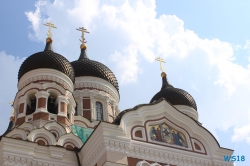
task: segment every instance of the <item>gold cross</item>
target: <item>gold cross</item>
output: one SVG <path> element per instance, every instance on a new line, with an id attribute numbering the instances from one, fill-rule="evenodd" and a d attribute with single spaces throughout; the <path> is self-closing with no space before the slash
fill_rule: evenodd
<path id="1" fill-rule="evenodd" d="M 49 22 L 43 25 L 50 27 L 49 28 L 47 35 L 47 36 L 51 38 L 52 36 L 51 28 L 58 28 L 56 27 L 55 27 L 53 23 Z"/>
<path id="2" fill-rule="evenodd" d="M 87 43 L 85 42 L 84 33 L 90 33 L 87 31 L 88 30 L 83 27 L 79 27 L 78 29 L 75 29 L 82 32 L 82 37 L 81 35 L 82 40 L 78 39 L 83 43 L 81 44 Z"/>
<path id="3" fill-rule="evenodd" d="M 164 64 L 165 62 L 162 58 L 158 57 L 154 60 L 156 60 L 160 62 L 160 68 L 163 73 L 164 71 L 164 69 L 162 65 L 162 61 Z"/>

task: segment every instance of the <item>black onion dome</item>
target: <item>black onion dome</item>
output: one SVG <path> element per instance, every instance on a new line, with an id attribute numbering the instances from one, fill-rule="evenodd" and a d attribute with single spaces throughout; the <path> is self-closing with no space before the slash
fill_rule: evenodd
<path id="1" fill-rule="evenodd" d="M 189 106 L 193 108 L 197 111 L 197 106 L 195 101 L 193 97 L 187 92 L 181 89 L 175 88 L 170 84 L 169 83 L 168 81 L 165 73 L 162 73 L 162 87 L 160 91 L 156 94 L 154 96 L 151 100 L 150 103 L 154 103 L 153 102 L 158 100 L 162 98 L 166 99 L 168 101 L 173 105 L 184 105 Z"/>
<path id="2" fill-rule="evenodd" d="M 27 58 L 22 64 L 19 70 L 18 77 L 18 81 L 20 80 L 22 76 L 28 72 L 36 69 L 45 68 L 54 69 L 59 71 L 67 75 L 72 81 L 74 83 L 75 78 L 74 77 L 74 70 L 72 66 L 68 60 L 64 57 L 63 56 L 52 51 L 52 40 L 51 42 L 47 42 L 46 45 L 45 49 L 43 52 L 39 52 L 32 55 Z"/>
<path id="3" fill-rule="evenodd" d="M 73 66 L 75 73 L 75 77 L 86 76 L 91 76 L 100 78 L 105 80 L 112 84 L 117 90 L 119 93 L 119 88 L 117 80 L 115 76 L 111 70 L 108 67 L 101 63 L 93 60 L 90 60 L 88 57 L 85 49 L 81 49 L 81 54 L 78 60 L 71 62 L 72 67 Z"/>

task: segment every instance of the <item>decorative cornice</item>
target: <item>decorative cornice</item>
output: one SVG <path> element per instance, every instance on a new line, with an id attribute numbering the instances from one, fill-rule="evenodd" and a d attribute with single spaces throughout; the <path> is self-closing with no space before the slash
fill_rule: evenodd
<path id="1" fill-rule="evenodd" d="M 221 166 L 219 165 L 228 166 L 233 166 L 233 163 L 224 162 L 222 157 L 221 161 L 216 161 L 216 162 L 211 160 L 210 157 L 206 157 L 199 155 L 194 155 L 192 158 L 190 155 L 186 154 L 175 153 L 168 151 L 165 148 L 164 150 L 151 147 L 143 145 L 139 145 L 139 146 L 134 142 L 132 142 L 134 143 L 129 145 L 125 143 L 112 141 L 105 140 L 105 150 L 108 151 L 114 152 L 116 153 L 125 154 L 129 157 L 137 158 L 147 160 L 154 161 L 160 163 L 164 163 L 173 165 L 184 166 Z"/>
<path id="2" fill-rule="evenodd" d="M 69 151 L 61 147 L 55 146 L 39 146 L 38 144 L 30 142 L 12 139 L 10 138 L 3 137 L 0 143 L 0 165 L 3 166 L 56 166 L 60 166 L 77 165 L 77 160 L 75 154 L 75 152 L 71 151 Z"/>
<path id="3" fill-rule="evenodd" d="M 174 107 L 183 113 L 187 115 L 197 121 L 198 121 L 198 112 L 193 108 L 188 106 L 180 105 L 174 105 Z"/>
<path id="4" fill-rule="evenodd" d="M 85 89 L 96 89 L 103 92 L 107 93 L 113 97 L 116 103 L 119 103 L 119 94 L 117 90 L 116 90 L 114 86 L 107 81 L 96 77 L 84 76 L 85 77 L 80 77 L 76 78 L 75 85 L 74 84 L 75 91 L 77 91 Z"/>
<path id="5" fill-rule="evenodd" d="M 94 166 L 101 157 L 107 152 L 112 152 L 117 154 L 121 154 L 126 156 L 143 160 L 147 160 L 159 163 L 163 163 L 172 165 L 185 166 L 233 166 L 233 163 L 225 162 L 223 159 L 223 155 L 215 153 L 206 155 L 198 153 L 194 153 L 190 151 L 184 151 L 180 149 L 177 149 L 149 143 L 132 140 L 125 135 L 124 130 L 118 131 L 118 129 L 121 129 L 106 123 L 102 123 L 98 125 L 95 131 L 91 136 L 89 140 L 84 145 L 80 152 L 82 160 L 83 166 Z M 116 135 L 116 137 L 113 136 Z"/>
<path id="6" fill-rule="evenodd" d="M 54 82 L 60 85 L 65 89 L 70 91 L 73 92 L 73 84 L 69 77 L 62 73 L 56 70 L 50 69 L 35 69 L 37 70 L 33 70 L 27 73 L 19 80 L 18 85 L 18 90 L 20 90 L 29 84 L 33 82 Z"/>

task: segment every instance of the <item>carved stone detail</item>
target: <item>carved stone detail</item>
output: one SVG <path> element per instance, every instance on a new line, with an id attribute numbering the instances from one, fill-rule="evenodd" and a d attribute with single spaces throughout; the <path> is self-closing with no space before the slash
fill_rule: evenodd
<path id="1" fill-rule="evenodd" d="M 41 75 L 37 76 L 34 76 L 29 78 L 23 82 L 20 86 L 19 84 L 19 89 L 21 89 L 32 82 L 41 81 L 52 81 L 57 83 L 63 87 L 65 89 L 71 91 L 73 91 L 72 86 L 73 85 L 71 85 L 67 82 L 62 79 L 59 78 L 54 76 L 46 75 Z"/>
<path id="2" fill-rule="evenodd" d="M 102 142 L 103 143 L 100 143 L 92 153 L 91 155 L 85 156 L 83 160 L 81 160 L 85 162 L 82 162 L 82 166 L 94 166 L 97 162 L 102 156 L 105 152 L 106 151 L 105 146 L 106 145 Z"/>
<path id="3" fill-rule="evenodd" d="M 164 163 L 173 165 L 184 166 L 221 166 L 219 165 L 228 166 L 233 166 L 233 164 L 232 163 L 224 164 L 226 163 L 222 161 L 220 162 L 213 162 L 210 160 L 200 158 L 196 158 L 196 159 L 179 154 L 178 155 L 174 155 L 165 151 L 155 150 L 152 148 L 143 147 L 139 147 L 126 143 L 125 143 L 106 140 L 104 144 L 101 145 L 102 149 L 96 149 L 95 152 L 99 151 L 99 155 L 98 153 L 92 154 L 92 158 L 87 161 L 93 161 L 94 157 L 99 156 L 100 156 L 104 153 L 103 150 L 104 147 L 106 151 L 116 152 L 115 153 L 125 154 L 129 157 L 138 158 L 144 160 L 154 161 L 160 163 Z M 92 164 L 89 163 L 91 162 L 86 162 L 86 166 L 87 166 L 88 164 L 93 165 L 97 162 L 92 162 Z M 98 158 L 99 160 L 99 157 L 95 158 L 97 159 Z"/>
<path id="4" fill-rule="evenodd" d="M 119 97 L 112 89 L 102 85 L 94 83 L 88 83 L 84 82 L 86 83 L 76 83 L 75 86 L 75 90 L 80 89 L 84 89 L 84 88 L 88 89 L 91 88 L 100 90 L 107 93 L 108 95 L 112 96 L 113 99 L 117 102 L 119 101 Z"/>

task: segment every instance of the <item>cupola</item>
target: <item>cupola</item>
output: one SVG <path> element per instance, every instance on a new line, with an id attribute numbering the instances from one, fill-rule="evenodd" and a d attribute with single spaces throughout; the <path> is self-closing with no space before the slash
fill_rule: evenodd
<path id="1" fill-rule="evenodd" d="M 161 64 L 161 68 L 162 72 L 161 74 L 162 80 L 162 86 L 160 91 L 153 96 L 150 102 L 151 103 L 152 103 L 162 98 L 163 98 L 173 105 L 178 109 L 184 113 L 188 115 L 196 120 L 198 120 L 198 116 L 197 107 L 196 103 L 193 97 L 187 92 L 185 90 L 173 87 L 169 82 L 167 78 L 167 74 L 164 71 L 162 66 Z M 158 61 L 162 62 L 164 61 L 160 58 L 157 58 Z"/>
<path id="2" fill-rule="evenodd" d="M 36 53 L 28 57 L 22 64 L 19 70 L 18 77 L 18 91 L 16 95 L 15 100 L 13 105 L 15 110 L 15 122 L 14 126 L 18 126 L 26 122 L 32 123 L 35 127 L 39 128 L 44 126 L 47 123 L 51 121 L 55 121 L 64 126 L 68 131 L 71 125 L 74 121 L 74 117 L 76 104 L 73 95 L 74 85 L 75 79 L 74 75 L 74 70 L 70 62 L 66 58 L 59 54 L 54 52 L 52 48 L 52 38 L 51 28 L 57 28 L 51 23 L 44 24 L 49 26 L 48 37 L 46 40 L 46 45 L 44 51 Z"/>
<path id="3" fill-rule="evenodd" d="M 22 64 L 19 70 L 18 77 L 18 81 L 27 73 L 33 70 L 40 69 L 53 69 L 58 71 L 64 74 L 69 77 L 72 82 L 74 83 L 74 70 L 70 63 L 66 58 L 59 54 L 54 52 L 52 49 L 52 40 L 51 38 L 47 38 L 46 42 L 46 46 L 44 50 L 44 51 L 36 53 L 28 57 Z"/>
<path id="4" fill-rule="evenodd" d="M 71 62 L 75 72 L 75 76 L 74 95 L 77 101 L 77 114 L 82 116 L 90 121 L 105 121 L 112 122 L 115 117 L 119 112 L 118 105 L 120 96 L 119 95 L 119 88 L 117 80 L 114 74 L 108 67 L 101 63 L 90 59 L 87 54 L 87 47 L 84 36 L 84 33 L 90 33 L 82 27 L 76 30 L 82 31 L 82 39 L 80 40 L 82 43 L 80 47 L 81 51 L 79 58 L 75 61 Z"/>

